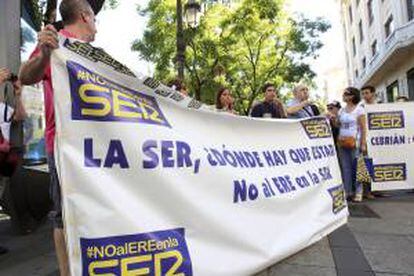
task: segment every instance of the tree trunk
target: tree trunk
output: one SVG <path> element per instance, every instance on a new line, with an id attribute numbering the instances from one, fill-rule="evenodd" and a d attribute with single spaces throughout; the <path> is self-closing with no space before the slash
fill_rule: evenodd
<path id="1" fill-rule="evenodd" d="M 182 2 L 181 0 L 177 0 L 176 2 L 177 24 L 177 54 L 176 58 L 177 70 L 177 74 L 178 78 L 182 81 L 184 80 L 184 76 L 185 56 L 185 49 L 186 47 L 184 39 L 183 24 L 183 13 Z"/>

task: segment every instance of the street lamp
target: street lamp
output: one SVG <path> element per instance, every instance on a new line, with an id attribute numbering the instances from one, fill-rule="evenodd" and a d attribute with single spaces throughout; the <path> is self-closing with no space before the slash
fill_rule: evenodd
<path id="1" fill-rule="evenodd" d="M 183 19 L 183 8 L 181 0 L 176 0 L 177 26 L 177 55 L 176 57 L 178 80 L 179 78 L 182 82 L 184 79 L 185 55 L 186 45 L 184 34 Z M 186 22 L 189 26 L 193 28 L 197 26 L 199 13 L 201 11 L 201 7 L 199 3 L 195 0 L 189 0 L 185 6 L 185 12 Z"/>
<path id="2" fill-rule="evenodd" d="M 199 15 L 201 11 L 201 5 L 195 0 L 189 0 L 187 4 L 186 4 L 184 8 L 185 12 L 185 18 L 186 22 L 189 27 L 193 28 L 197 27 L 198 23 Z"/>

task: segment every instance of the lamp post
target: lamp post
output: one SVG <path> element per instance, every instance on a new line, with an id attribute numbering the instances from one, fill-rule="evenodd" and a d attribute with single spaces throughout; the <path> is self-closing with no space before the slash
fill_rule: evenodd
<path id="1" fill-rule="evenodd" d="M 176 40 L 177 52 L 176 60 L 177 64 L 177 73 L 178 77 L 182 82 L 184 79 L 185 57 L 186 43 L 184 35 L 183 12 L 183 5 L 181 0 L 176 0 L 177 25 L 177 42 Z M 184 13 L 187 25 L 192 28 L 194 28 L 197 26 L 199 13 L 201 11 L 201 7 L 199 3 L 195 0 L 188 0 L 184 7 Z"/>

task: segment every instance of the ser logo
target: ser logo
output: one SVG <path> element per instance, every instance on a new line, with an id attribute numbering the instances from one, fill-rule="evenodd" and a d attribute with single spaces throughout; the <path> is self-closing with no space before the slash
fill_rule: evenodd
<path id="1" fill-rule="evenodd" d="M 158 105 L 155 98 L 139 92 L 127 88 L 113 82 L 93 72 L 74 62 L 68 61 L 67 66 L 69 74 L 72 102 L 72 120 L 79 120 L 102 121 L 116 121 L 131 122 L 164 126 L 170 127 L 169 124 Z"/>
<path id="2" fill-rule="evenodd" d="M 376 130 L 393 129 L 397 129 L 404 128 L 405 124 L 404 115 L 402 111 L 397 111 L 393 112 L 378 112 L 368 113 L 368 124 L 369 130 Z"/>
<path id="3" fill-rule="evenodd" d="M 175 275 L 188 276 L 192 275 L 192 265 L 186 242 L 183 228 L 132 235 L 91 239 L 87 239 L 81 238 L 82 262 L 83 271 L 82 275 L 103 275 L 107 276 L 126 275 L 151 275 L 155 276 L 170 275 Z"/>
<path id="4" fill-rule="evenodd" d="M 301 123 L 307 135 L 310 139 L 314 139 L 325 138 L 331 137 L 331 131 L 330 127 L 327 123 L 326 119 L 322 118 L 312 118 L 312 119 L 301 121 Z"/>
<path id="5" fill-rule="evenodd" d="M 406 164 L 404 163 L 401 163 L 397 164 L 386 164 L 374 165 L 374 182 L 381 182 L 400 181 L 406 181 L 407 177 Z"/>
<path id="6" fill-rule="evenodd" d="M 328 189 L 328 191 L 332 199 L 333 205 L 332 210 L 334 214 L 336 214 L 346 207 L 345 194 L 343 187 L 343 185 L 339 185 L 332 188 Z"/>

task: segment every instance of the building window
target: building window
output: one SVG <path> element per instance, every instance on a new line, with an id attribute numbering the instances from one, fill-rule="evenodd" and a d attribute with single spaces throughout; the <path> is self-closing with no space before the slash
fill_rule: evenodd
<path id="1" fill-rule="evenodd" d="M 362 68 L 365 69 L 366 67 L 366 58 L 365 56 L 362 60 Z"/>
<path id="2" fill-rule="evenodd" d="M 352 46 L 353 56 L 357 55 L 356 54 L 356 48 L 355 37 L 353 37 L 352 40 Z"/>
<path id="3" fill-rule="evenodd" d="M 413 68 L 407 72 L 407 79 L 408 85 L 409 99 L 412 101 L 414 101 L 414 68 Z"/>
<path id="4" fill-rule="evenodd" d="M 393 16 L 391 15 L 387 20 L 384 26 L 385 28 L 385 35 L 387 39 L 393 32 L 394 30 L 394 27 Z"/>
<path id="5" fill-rule="evenodd" d="M 407 0 L 407 5 L 408 17 L 409 21 L 413 20 L 414 18 L 414 0 Z"/>
<path id="6" fill-rule="evenodd" d="M 377 53 L 377 40 L 375 40 L 372 44 L 371 46 L 371 50 L 372 56 L 373 58 Z"/>
<path id="7" fill-rule="evenodd" d="M 398 80 L 396 81 L 387 87 L 387 102 L 394 102 L 398 96 L 399 94 Z"/>
<path id="8" fill-rule="evenodd" d="M 362 24 L 362 20 L 361 19 L 358 25 L 359 29 L 360 44 L 364 39 L 363 28 Z"/>
<path id="9" fill-rule="evenodd" d="M 359 76 L 359 72 L 357 68 L 355 71 L 355 78 L 358 78 Z"/>
<path id="10" fill-rule="evenodd" d="M 372 0 L 368 0 L 367 4 L 368 16 L 369 21 L 369 25 L 371 25 L 374 19 L 373 10 L 372 4 Z M 413 1 L 414 1 L 414 0 L 411 0 Z"/>
<path id="11" fill-rule="evenodd" d="M 351 4 L 348 8 L 350 22 L 352 25 L 353 19 L 352 6 Z"/>

